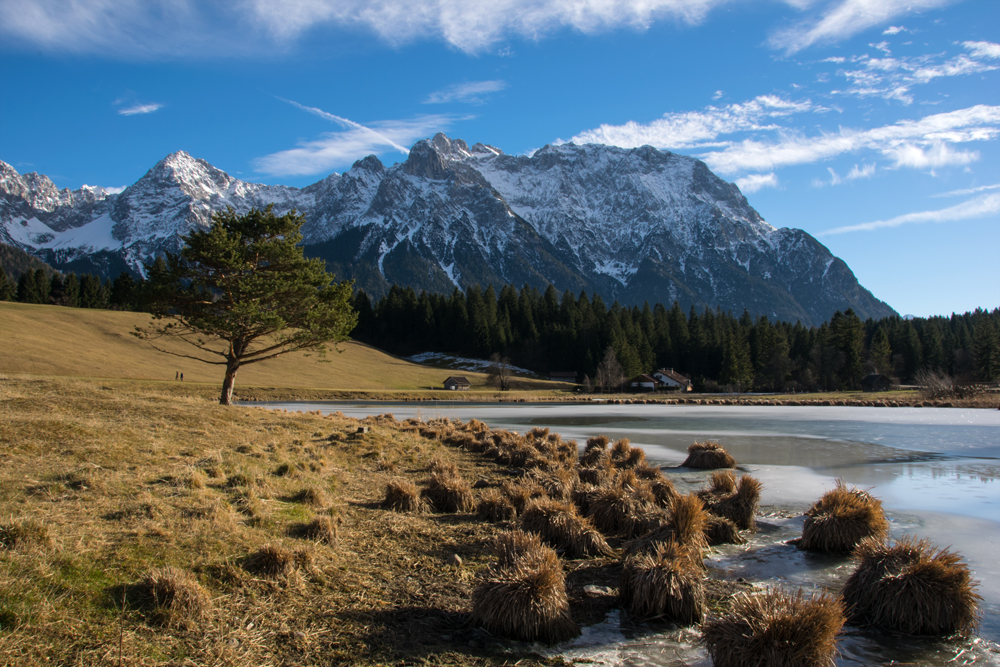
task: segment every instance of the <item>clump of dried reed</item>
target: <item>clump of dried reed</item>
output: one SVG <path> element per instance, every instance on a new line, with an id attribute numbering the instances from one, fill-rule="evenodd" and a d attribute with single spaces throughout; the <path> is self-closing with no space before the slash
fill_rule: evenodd
<path id="1" fill-rule="evenodd" d="M 683 496 L 677 496 L 658 527 L 631 541 L 625 547 L 626 556 L 648 553 L 655 553 L 661 543 L 675 541 L 698 555 L 699 561 L 707 546 L 705 532 L 710 516 L 705 510 L 702 502 L 694 493 Z"/>
<path id="2" fill-rule="evenodd" d="M 527 504 L 533 499 L 547 497 L 547 493 L 545 489 L 536 479 L 530 478 L 524 478 L 517 482 L 509 480 L 502 482 L 500 489 L 501 493 L 509 500 L 519 514 L 524 511 Z"/>
<path id="3" fill-rule="evenodd" d="M 599 556 L 608 557 L 613 556 L 614 552 L 590 521 L 579 515 L 574 505 L 550 499 L 540 499 L 530 502 L 521 517 L 520 527 L 525 532 L 536 533 L 546 542 L 555 548 L 563 551 L 567 557 L 576 559 Z"/>
<path id="4" fill-rule="evenodd" d="M 707 510 L 712 514 L 730 520 L 741 530 L 756 530 L 755 515 L 758 509 L 762 486 L 760 481 L 749 475 L 742 475 L 734 492 L 715 494 L 709 495 L 706 504 Z"/>
<path id="5" fill-rule="evenodd" d="M 337 523 L 330 516 L 320 516 L 307 523 L 295 524 L 289 529 L 289 533 L 293 536 L 298 537 L 316 542 L 320 542 L 331 545 L 337 541 L 338 533 Z"/>
<path id="6" fill-rule="evenodd" d="M 684 467 L 704 469 L 735 468 L 737 464 L 733 457 L 717 442 L 708 441 L 693 443 L 688 449 L 688 456 L 681 465 Z"/>
<path id="7" fill-rule="evenodd" d="M 704 529 L 705 538 L 710 546 L 714 546 L 722 544 L 743 544 L 747 541 L 740 535 L 739 530 L 735 524 L 728 519 L 710 514 Z"/>
<path id="8" fill-rule="evenodd" d="M 651 499 L 651 493 L 648 498 L 626 487 L 616 485 L 596 489 L 590 495 L 588 502 L 587 515 L 598 529 L 605 534 L 618 535 L 628 538 L 649 529 L 650 516 L 658 514 L 660 510 Z"/>
<path id="9" fill-rule="evenodd" d="M 307 487 L 296 493 L 294 497 L 295 501 L 313 507 L 321 507 L 327 503 L 327 498 L 323 490 L 317 487 Z"/>
<path id="10" fill-rule="evenodd" d="M 426 487 L 419 493 L 429 504 L 433 511 L 441 513 L 470 512 L 475 510 L 475 502 L 471 487 L 465 479 L 457 475 L 435 474 L 429 480 Z"/>
<path id="11" fill-rule="evenodd" d="M 420 512 L 426 509 L 426 504 L 421 497 L 417 485 L 407 480 L 393 480 L 386 484 L 384 499 L 381 504 L 383 508 L 398 512 Z"/>
<path id="12" fill-rule="evenodd" d="M 709 654 L 715 667 L 832 667 L 836 650 L 835 639 L 844 622 L 844 614 L 840 602 L 832 596 L 824 594 L 805 597 L 800 590 L 794 595 L 778 589 L 760 593 L 740 593 L 734 598 L 729 612 L 702 625 L 702 630 Z"/>
<path id="13" fill-rule="evenodd" d="M 505 522 L 514 520 L 517 516 L 517 510 L 508 498 L 496 489 L 485 489 L 480 495 L 479 502 L 477 506 L 477 517 L 481 520 L 487 521 L 493 523 Z"/>
<path id="14" fill-rule="evenodd" d="M 174 567 L 154 568 L 136 585 L 129 587 L 128 597 L 131 604 L 144 612 L 148 620 L 157 625 L 188 629 L 195 629 L 209 617 L 212 604 L 208 594 L 191 573 Z"/>
<path id="15" fill-rule="evenodd" d="M 706 603 L 704 588 L 702 583 L 703 571 L 695 565 L 697 556 L 687 548 L 671 540 L 660 544 L 653 552 L 640 554 L 626 559 L 620 580 L 619 597 L 623 607 L 637 620 L 656 620 L 689 624 L 701 621 L 705 613 Z"/>
<path id="16" fill-rule="evenodd" d="M 492 634 L 514 639 L 552 643 L 567 640 L 579 634 L 579 628 L 571 619 L 563 571 L 554 552 L 534 537 L 516 531 L 497 538 L 495 546 L 497 562 L 482 574 L 472 596 L 472 621 Z"/>
<path id="17" fill-rule="evenodd" d="M 276 578 L 290 574 L 298 568 L 297 554 L 283 547 L 275 545 L 266 545 L 260 549 L 248 555 L 244 560 L 243 565 L 246 570 L 252 573 L 271 578 Z"/>
<path id="18" fill-rule="evenodd" d="M 450 476 L 459 476 L 458 466 L 452 461 L 445 460 L 441 455 L 436 455 L 431 460 L 426 470 L 432 474 Z"/>
<path id="19" fill-rule="evenodd" d="M 938 549 L 927 541 L 907 536 L 890 547 L 878 539 L 870 538 L 861 542 L 853 553 L 858 566 L 845 584 L 842 596 L 851 624 L 878 628 L 887 631 L 913 635 L 967 635 L 978 627 L 980 616 L 979 604 L 981 600 L 968 568 L 959 555 L 946 549 Z"/>
<path id="20" fill-rule="evenodd" d="M 889 526 L 880 502 L 865 491 L 855 488 L 848 488 L 842 480 L 837 480 L 836 487 L 826 493 L 807 511 L 801 539 L 797 543 L 801 549 L 845 553 L 850 552 L 863 540 L 871 538 L 884 543 L 887 536 Z"/>

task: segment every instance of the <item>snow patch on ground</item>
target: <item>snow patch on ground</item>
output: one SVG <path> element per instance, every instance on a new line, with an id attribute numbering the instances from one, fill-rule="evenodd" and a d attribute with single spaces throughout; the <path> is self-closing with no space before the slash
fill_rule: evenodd
<path id="1" fill-rule="evenodd" d="M 409 361 L 420 364 L 428 365 L 445 369 L 459 370 L 484 373 L 489 371 L 490 361 L 480 359 L 459 357 L 443 353 L 431 352 L 424 352 L 405 358 Z M 511 365 L 512 372 L 518 376 L 541 377 L 537 372 Z"/>

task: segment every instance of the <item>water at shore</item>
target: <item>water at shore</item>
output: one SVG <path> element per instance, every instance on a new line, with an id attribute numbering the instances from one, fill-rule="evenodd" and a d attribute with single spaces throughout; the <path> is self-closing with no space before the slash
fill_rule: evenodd
<path id="1" fill-rule="evenodd" d="M 268 403 L 264 407 L 301 411 L 341 412 L 354 417 L 390 412 L 397 417 L 479 419 L 492 426 L 522 431 L 541 425 L 582 443 L 588 437 L 602 433 L 614 439 L 624 437 L 645 450 L 650 463 L 675 467 L 685 458 L 688 445 L 697 440 L 716 439 L 740 462 L 740 468 L 763 481 L 761 529 L 747 545 L 723 547 L 707 560 L 716 576 L 797 587 L 838 590 L 852 569 L 851 559 L 806 554 L 784 543 L 801 534 L 802 512 L 839 478 L 868 490 L 882 500 L 891 522 L 891 536 L 913 534 L 959 552 L 971 566 L 984 600 L 980 640 L 951 644 L 921 640 L 891 640 L 849 630 L 840 643 L 839 665 L 883 664 L 891 660 L 918 665 L 997 664 L 996 643 L 1000 643 L 1000 411 L 964 409 L 751 406 L 482 404 Z M 709 664 L 689 629 L 650 633 L 623 633 L 616 620 L 610 618 L 561 650 L 609 664 L 680 665 Z M 707 476 L 704 471 L 665 470 L 682 491 L 699 487 Z"/>

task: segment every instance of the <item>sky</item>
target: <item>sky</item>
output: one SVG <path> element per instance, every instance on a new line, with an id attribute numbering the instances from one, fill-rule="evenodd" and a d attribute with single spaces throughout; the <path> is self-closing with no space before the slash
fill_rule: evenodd
<path id="1" fill-rule="evenodd" d="M 19 171 L 45 173 L 62 189 L 88 184 L 120 189 L 134 182 L 164 156 L 182 149 L 245 181 L 304 187 L 373 153 L 388 165 L 405 159 L 408 147 L 439 132 L 520 155 L 561 142 L 648 145 L 699 158 L 724 179 L 735 182 L 769 224 L 806 230 L 847 263 L 864 286 L 903 315 L 929 316 L 1000 307 L 1000 2 L 993 0 L 321 0 L 0 0 L 0 158 Z"/>

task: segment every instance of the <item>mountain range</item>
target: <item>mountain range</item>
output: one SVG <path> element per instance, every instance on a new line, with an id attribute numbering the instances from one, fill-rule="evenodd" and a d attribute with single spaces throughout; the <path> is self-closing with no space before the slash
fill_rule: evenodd
<path id="1" fill-rule="evenodd" d="M 803 230 L 771 227 L 750 205 L 737 186 L 716 176 L 700 160 L 646 146 L 629 150 L 605 145 L 548 145 L 530 155 L 508 155 L 496 147 L 440 135 L 415 143 L 404 162 L 387 167 L 373 155 L 358 161 L 344 174 L 333 174 L 305 188 L 246 183 L 182 151 L 166 156 L 134 184 L 115 194 L 97 186 L 59 190 L 46 175 L 22 174 L 0 161 L 0 242 L 16 246 L 60 269 L 112 277 L 125 270 L 141 275 L 147 262 L 160 253 L 179 250 L 183 233 L 209 225 L 212 213 L 230 207 L 237 212 L 273 205 L 279 215 L 294 209 L 304 216 L 303 235 L 306 255 L 323 258 L 338 278 L 350 278 L 373 297 L 385 294 L 392 283 L 443 293 L 474 284 L 512 284 L 592 293 L 627 305 L 679 301 L 682 307 L 711 307 L 809 324 L 823 323 L 836 311 L 851 308 L 863 318 L 893 315 L 895 311 L 860 285 L 848 266 Z"/>

